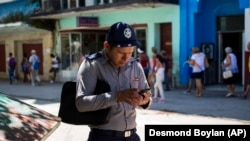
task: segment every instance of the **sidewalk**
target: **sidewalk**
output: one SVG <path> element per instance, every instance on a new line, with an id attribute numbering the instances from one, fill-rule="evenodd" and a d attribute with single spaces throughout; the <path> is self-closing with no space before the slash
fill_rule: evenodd
<path id="1" fill-rule="evenodd" d="M 242 120 L 250 120 L 250 97 L 244 101 L 239 97 L 227 98 L 225 97 L 226 93 L 226 88 L 222 86 L 215 88 L 207 86 L 203 97 L 196 97 L 193 95 L 187 95 L 183 94 L 184 89 L 174 89 L 165 92 L 166 103 L 162 104 L 157 103 L 153 103 L 150 109 L 154 110 L 169 111 L 187 114 L 202 115 L 206 116 L 219 117 L 230 118 Z M 63 83 L 59 82 L 52 84 L 48 82 L 43 82 L 41 86 L 36 86 L 34 87 L 29 84 L 18 83 L 11 86 L 7 81 L 0 80 L 0 91 L 6 94 L 19 97 L 28 98 L 32 98 L 41 100 L 45 100 L 59 102 L 60 100 L 61 90 Z M 242 90 L 237 89 L 237 94 L 243 94 Z"/>
<path id="2" fill-rule="evenodd" d="M 196 97 L 193 95 L 184 95 L 182 89 L 174 89 L 165 92 L 165 96 L 167 101 L 163 104 L 156 103 L 152 103 L 150 109 L 146 110 L 137 109 L 137 120 L 138 128 L 137 126 L 138 133 L 141 137 L 142 141 L 144 141 L 144 128 L 145 124 L 207 124 L 246 124 L 250 125 L 250 96 L 247 100 L 243 100 L 238 97 L 232 98 L 225 98 L 226 93 L 225 89 L 215 89 L 207 87 L 203 97 Z M 57 83 L 51 84 L 48 82 L 43 82 L 41 86 L 34 87 L 29 84 L 25 84 L 19 83 L 11 85 L 6 81 L 0 80 L 0 92 L 11 95 L 25 102 L 48 112 L 57 116 L 60 103 L 60 98 L 61 90 L 63 83 Z M 55 141 L 59 140 L 76 141 L 81 141 L 86 140 L 89 130 L 88 126 L 77 126 L 66 124 L 61 122 L 60 126 L 45 140 L 48 141 Z M 237 93 L 242 93 L 240 89 Z"/>

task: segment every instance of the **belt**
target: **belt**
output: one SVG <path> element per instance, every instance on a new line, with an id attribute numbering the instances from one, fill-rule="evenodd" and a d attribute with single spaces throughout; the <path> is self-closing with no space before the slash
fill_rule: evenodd
<path id="1" fill-rule="evenodd" d="M 136 128 L 124 131 L 107 130 L 94 128 L 91 128 L 91 132 L 100 134 L 105 135 L 117 137 L 129 137 L 135 133 L 136 132 Z"/>

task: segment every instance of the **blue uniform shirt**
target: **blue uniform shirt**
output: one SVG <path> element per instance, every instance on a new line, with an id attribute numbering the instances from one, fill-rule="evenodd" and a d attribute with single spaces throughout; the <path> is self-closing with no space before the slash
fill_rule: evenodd
<path id="1" fill-rule="evenodd" d="M 108 122 L 104 124 L 95 126 L 89 125 L 95 128 L 111 130 L 124 131 L 130 129 L 136 128 L 136 112 L 135 108 L 127 103 L 123 102 L 116 102 L 116 91 L 132 88 L 137 88 L 141 90 L 149 87 L 147 80 L 144 74 L 143 69 L 137 58 L 131 58 L 126 65 L 118 69 L 113 67 L 106 55 L 105 50 L 103 50 L 96 54 L 92 55 L 88 58 L 84 60 L 79 69 L 77 76 L 77 85 L 76 106 L 79 111 L 92 111 L 105 108 L 110 107 L 110 111 L 108 117 Z M 97 79 L 103 80 L 107 82 L 110 86 L 111 92 L 104 93 L 99 95 L 93 95 L 94 90 L 96 85 Z M 138 78 L 139 80 L 138 82 L 132 81 L 133 78 Z M 143 108 L 148 108 L 149 104 L 147 106 Z"/>

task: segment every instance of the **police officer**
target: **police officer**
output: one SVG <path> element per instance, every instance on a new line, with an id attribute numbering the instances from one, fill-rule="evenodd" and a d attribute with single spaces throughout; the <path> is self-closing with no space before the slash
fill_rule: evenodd
<path id="1" fill-rule="evenodd" d="M 89 125 L 90 131 L 88 141 L 140 141 L 140 138 L 136 132 L 136 107 L 141 107 L 145 109 L 149 107 L 151 102 L 151 91 L 147 91 L 140 95 L 138 91 L 149 88 L 143 69 L 137 58 L 133 58 L 132 55 L 136 47 L 140 45 L 136 38 L 134 29 L 126 23 L 118 22 L 111 26 L 106 35 L 106 39 L 104 42 L 104 49 L 98 53 L 92 55 L 85 60 L 80 67 L 77 76 L 77 83 L 76 106 L 80 112 L 93 111 L 110 107 L 108 115 L 108 120 L 106 123 L 99 125 Z M 96 85 L 97 79 L 103 80 L 110 85 L 111 91 L 109 92 L 98 95 L 92 95 Z"/>

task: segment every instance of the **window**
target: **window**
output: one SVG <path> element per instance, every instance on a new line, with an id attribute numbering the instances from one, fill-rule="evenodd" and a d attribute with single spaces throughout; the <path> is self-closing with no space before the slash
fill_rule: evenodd
<path id="1" fill-rule="evenodd" d="M 112 0 L 97 0 L 96 3 L 97 1 L 97 5 L 108 4 L 108 3 L 112 3 Z"/>
<path id="2" fill-rule="evenodd" d="M 49 2 L 48 0 L 43 0 L 42 3 L 43 10 L 45 10 L 49 9 L 49 5 L 50 7 Z"/>
<path id="3" fill-rule="evenodd" d="M 79 61 L 82 55 L 82 50 L 81 38 L 81 34 L 79 33 L 70 33 L 66 34 L 61 34 L 61 42 L 62 48 L 61 46 L 62 54 L 62 69 L 72 70 L 76 70 L 78 69 Z"/>
<path id="4" fill-rule="evenodd" d="M 93 32 L 85 33 L 87 32 L 80 33 L 82 32 L 62 33 L 61 36 L 61 59 L 62 57 L 61 66 L 62 70 L 78 70 L 80 60 L 83 54 L 84 55 L 88 55 L 94 53 L 103 49 L 103 43 L 105 39 L 105 32 L 101 32 L 103 31 L 99 32 Z"/>
<path id="5" fill-rule="evenodd" d="M 62 4 L 62 8 L 64 9 L 75 8 L 81 7 L 85 7 L 86 3 L 85 5 L 85 0 L 61 0 Z"/>
<path id="6" fill-rule="evenodd" d="M 83 45 L 82 49 L 85 54 L 91 54 L 95 52 L 99 51 L 103 49 L 103 43 L 105 39 L 105 34 L 103 33 L 104 34 L 100 33 L 84 33 L 82 36 Z"/>
<path id="7" fill-rule="evenodd" d="M 70 8 L 74 8 L 78 7 L 77 4 L 77 0 L 70 0 Z"/>
<path id="8" fill-rule="evenodd" d="M 244 15 L 234 15 L 230 16 L 221 16 L 217 17 L 217 29 L 218 27 L 217 31 L 222 31 L 237 30 L 244 30 Z"/>
<path id="9" fill-rule="evenodd" d="M 68 0 L 62 0 L 62 5 L 63 9 L 68 9 Z"/>
<path id="10" fill-rule="evenodd" d="M 85 0 L 79 0 L 79 7 L 85 7 Z"/>
<path id="11" fill-rule="evenodd" d="M 135 29 L 137 38 L 138 40 L 141 44 L 141 49 L 142 49 L 146 52 L 147 52 L 146 48 L 147 50 L 146 41 L 146 29 Z"/>

